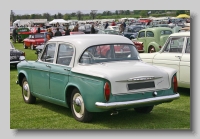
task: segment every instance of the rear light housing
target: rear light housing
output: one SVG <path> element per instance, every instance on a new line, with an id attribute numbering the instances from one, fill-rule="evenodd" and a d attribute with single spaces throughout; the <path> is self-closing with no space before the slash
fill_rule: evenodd
<path id="1" fill-rule="evenodd" d="M 175 94 L 176 92 L 177 94 L 178 84 L 177 78 L 176 74 L 175 74 L 172 79 L 172 88 Z"/>
<path id="2" fill-rule="evenodd" d="M 104 84 L 104 96 L 106 101 L 109 101 L 111 90 L 110 84 L 107 82 Z"/>

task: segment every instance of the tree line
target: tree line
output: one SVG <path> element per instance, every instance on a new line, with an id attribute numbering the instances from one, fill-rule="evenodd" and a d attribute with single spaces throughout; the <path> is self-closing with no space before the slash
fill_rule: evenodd
<path id="1" fill-rule="evenodd" d="M 136 18 L 143 17 L 153 16 L 157 17 L 162 16 L 176 16 L 180 14 L 190 14 L 190 11 L 188 10 L 117 10 L 114 12 L 112 12 L 108 10 L 101 13 L 96 12 L 99 10 L 91 10 L 91 12 L 89 13 L 82 13 L 82 12 L 78 10 L 77 12 L 67 13 L 63 14 L 59 12 L 56 14 L 50 15 L 52 14 L 47 13 L 39 14 L 29 14 L 19 15 L 14 13 L 12 9 L 11 11 L 10 16 L 10 21 L 13 22 L 18 19 L 47 19 L 47 21 L 52 21 L 50 20 L 56 19 L 73 20 L 71 19 L 83 20 L 102 19 L 108 18 L 115 19 L 125 17 L 129 18 L 130 17 Z"/>

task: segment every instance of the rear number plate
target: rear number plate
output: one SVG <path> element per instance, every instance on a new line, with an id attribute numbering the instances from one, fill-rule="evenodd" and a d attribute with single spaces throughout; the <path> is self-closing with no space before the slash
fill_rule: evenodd
<path id="1" fill-rule="evenodd" d="M 140 89 L 151 88 L 155 88 L 155 85 L 153 81 L 149 82 L 145 82 L 139 83 L 128 84 L 128 90 L 135 90 Z"/>

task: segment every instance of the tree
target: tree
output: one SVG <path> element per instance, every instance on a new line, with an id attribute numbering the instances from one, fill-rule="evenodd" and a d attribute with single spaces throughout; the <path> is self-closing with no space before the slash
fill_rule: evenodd
<path id="1" fill-rule="evenodd" d="M 62 19 L 63 17 L 64 16 L 60 13 L 59 12 L 57 16 L 59 18 L 57 19 Z"/>
<path id="2" fill-rule="evenodd" d="M 71 15 L 72 17 L 76 16 L 76 13 L 72 12 L 74 13 L 71 13 Z"/>
<path id="3" fill-rule="evenodd" d="M 70 20 L 71 18 L 72 17 L 68 14 L 66 14 L 63 16 L 64 20 Z"/>
<path id="4" fill-rule="evenodd" d="M 186 13 L 185 10 L 177 10 L 176 13 L 177 17 L 179 14 L 185 14 Z"/>
<path id="5" fill-rule="evenodd" d="M 54 19 L 57 19 L 57 14 L 55 14 L 54 17 Z"/>
<path id="6" fill-rule="evenodd" d="M 107 11 L 105 11 L 101 14 L 104 16 L 107 15 Z"/>
<path id="7" fill-rule="evenodd" d="M 133 10 L 134 14 L 137 14 L 135 15 L 140 14 L 141 10 L 134 10 L 134 12 Z"/>
<path id="8" fill-rule="evenodd" d="M 117 9 L 115 12 L 116 16 L 117 15 L 119 14 Z"/>
<path id="9" fill-rule="evenodd" d="M 146 17 L 148 15 L 147 12 L 148 11 L 142 10 L 140 13 L 140 14 L 142 17 Z"/>
<path id="10" fill-rule="evenodd" d="M 126 15 L 130 15 L 130 10 L 126 10 L 125 13 Z"/>
<path id="11" fill-rule="evenodd" d="M 10 17 L 10 21 L 12 24 L 15 20 L 15 14 L 11 9 Z"/>
<path id="12" fill-rule="evenodd" d="M 90 14 L 93 20 L 94 18 L 95 20 L 96 13 L 97 15 L 97 10 L 91 10 Z"/>
<path id="13" fill-rule="evenodd" d="M 51 17 L 49 13 L 44 13 L 43 16 L 44 19 L 48 19 L 46 20 L 49 21 L 51 20 Z"/>
<path id="14" fill-rule="evenodd" d="M 82 19 L 82 12 L 81 11 L 77 11 L 76 15 L 77 13 L 77 19 L 80 20 Z"/>

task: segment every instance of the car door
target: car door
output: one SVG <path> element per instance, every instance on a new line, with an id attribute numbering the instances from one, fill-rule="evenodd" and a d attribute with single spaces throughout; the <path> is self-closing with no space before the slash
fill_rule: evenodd
<path id="1" fill-rule="evenodd" d="M 142 42 L 143 42 L 144 49 L 146 50 L 146 42 L 145 31 L 140 31 L 137 38 L 137 41 Z"/>
<path id="2" fill-rule="evenodd" d="M 190 87 L 190 37 L 187 37 L 186 47 L 185 47 L 180 63 L 180 84 L 181 82 L 184 86 L 189 87 Z"/>
<path id="3" fill-rule="evenodd" d="M 185 37 L 170 37 L 168 40 L 168 41 L 162 50 L 156 55 L 155 56 L 153 60 L 153 65 L 156 65 L 168 67 L 176 69 L 178 71 L 177 74 L 177 78 L 179 82 L 180 78 L 180 62 L 182 58 L 183 54 L 183 50 L 185 43 Z"/>
<path id="4" fill-rule="evenodd" d="M 55 53 L 56 43 L 48 43 L 46 46 L 44 51 L 43 52 L 41 57 L 38 61 L 34 63 L 34 72 L 32 72 L 32 82 L 33 92 L 39 94 L 43 96 L 50 96 L 50 87 L 49 82 L 50 76 L 49 71 L 50 71 L 53 64 L 54 58 Z"/>
<path id="5" fill-rule="evenodd" d="M 51 97 L 52 97 L 58 100 L 63 101 L 64 101 L 66 97 L 65 94 L 66 87 L 68 83 L 69 78 L 69 74 L 71 70 L 74 60 L 74 48 L 72 45 L 65 43 L 58 43 L 58 50 L 56 58 L 55 64 L 51 66 L 50 73 L 50 83 Z"/>

